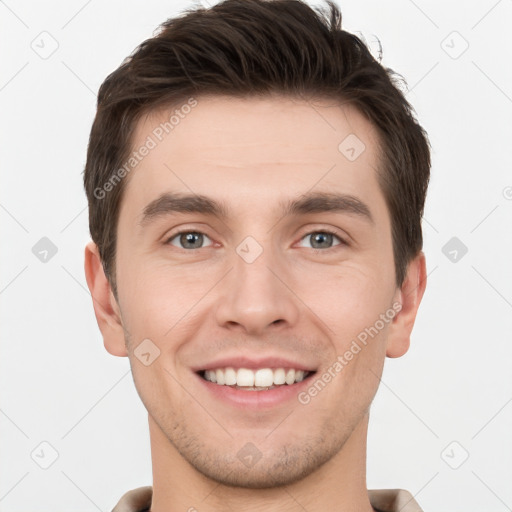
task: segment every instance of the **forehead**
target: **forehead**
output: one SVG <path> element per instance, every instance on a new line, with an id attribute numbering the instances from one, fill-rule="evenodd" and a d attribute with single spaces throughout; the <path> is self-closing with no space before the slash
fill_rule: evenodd
<path id="1" fill-rule="evenodd" d="M 128 176 L 122 207 L 141 211 L 148 202 L 163 192 L 174 191 L 207 195 L 248 206 L 248 199 L 260 206 L 270 199 L 297 196 L 311 189 L 330 191 L 334 188 L 349 194 L 367 195 L 367 200 L 372 201 L 371 195 L 379 194 L 376 172 L 379 162 L 378 137 L 374 128 L 353 106 L 332 100 L 320 99 L 308 101 L 279 96 L 243 99 L 220 96 L 196 98 L 191 102 L 151 112 L 138 121 L 132 142 L 132 152 L 144 153 Z M 149 150 L 140 151 L 145 145 Z"/>

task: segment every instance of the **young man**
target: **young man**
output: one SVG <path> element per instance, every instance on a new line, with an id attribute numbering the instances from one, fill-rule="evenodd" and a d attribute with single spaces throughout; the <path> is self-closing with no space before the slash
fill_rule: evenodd
<path id="1" fill-rule="evenodd" d="M 425 132 L 415 121 L 412 109 L 394 83 L 394 72 L 381 66 L 357 37 L 341 30 L 341 15 L 333 3 L 327 11 L 316 11 L 298 0 L 227 0 L 211 8 L 197 10 L 167 21 L 158 35 L 144 42 L 100 87 L 97 113 L 91 133 L 84 179 L 88 200 L 92 241 L 85 249 L 85 273 L 106 349 L 113 355 L 129 358 L 136 389 L 148 412 L 154 485 L 126 492 L 114 509 L 118 512 L 231 511 L 419 511 L 419 506 L 407 491 L 366 489 L 366 440 L 370 406 L 377 390 L 385 357 L 400 357 L 408 350 L 412 328 L 426 284 L 421 222 L 430 169 L 429 145 Z"/>

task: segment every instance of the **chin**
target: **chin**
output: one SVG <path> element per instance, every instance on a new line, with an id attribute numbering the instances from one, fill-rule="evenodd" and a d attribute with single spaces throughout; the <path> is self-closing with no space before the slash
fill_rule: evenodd
<path id="1" fill-rule="evenodd" d="M 317 441 L 315 446 L 304 444 L 273 449 L 266 455 L 258 451 L 252 443 L 248 443 L 238 452 L 231 454 L 223 454 L 216 451 L 210 452 L 208 456 L 204 456 L 207 451 L 204 446 L 200 449 L 201 457 L 190 457 L 190 454 L 181 453 L 199 473 L 223 486 L 252 489 L 270 489 L 289 485 L 300 481 L 314 472 L 338 453 L 340 448 L 332 445 L 328 446 Z"/>

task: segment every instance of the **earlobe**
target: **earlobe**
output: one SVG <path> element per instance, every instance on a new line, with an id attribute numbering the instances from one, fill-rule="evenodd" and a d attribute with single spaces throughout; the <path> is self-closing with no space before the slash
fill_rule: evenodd
<path id="1" fill-rule="evenodd" d="M 125 357 L 128 355 L 126 349 L 123 327 L 119 307 L 113 295 L 110 284 L 104 272 L 98 249 L 95 243 L 91 241 L 85 246 L 85 257 L 84 266 L 87 284 L 93 300 L 93 306 L 97 322 L 103 337 L 105 347 L 109 353 L 116 356 Z"/>
<path id="2" fill-rule="evenodd" d="M 400 357 L 406 353 L 410 345 L 410 337 L 414 324 L 419 306 L 423 296 L 426 286 L 426 264 L 424 252 L 420 251 L 416 257 L 409 263 L 407 271 L 406 277 L 401 287 L 397 292 L 396 299 L 401 304 L 401 308 L 399 312 L 394 318 L 389 330 L 386 351 L 386 356 L 392 358 Z"/>

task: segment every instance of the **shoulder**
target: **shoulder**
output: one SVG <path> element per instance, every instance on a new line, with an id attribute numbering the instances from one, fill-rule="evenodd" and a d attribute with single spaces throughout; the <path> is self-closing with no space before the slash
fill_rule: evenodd
<path id="1" fill-rule="evenodd" d="M 423 512 L 423 511 L 410 492 L 402 489 L 375 489 L 368 490 L 371 506 L 380 512 Z"/>
<path id="2" fill-rule="evenodd" d="M 112 510 L 112 512 L 143 512 L 150 509 L 152 497 L 152 486 L 143 486 L 128 491 L 124 494 L 122 496 L 118 502 Z"/>

